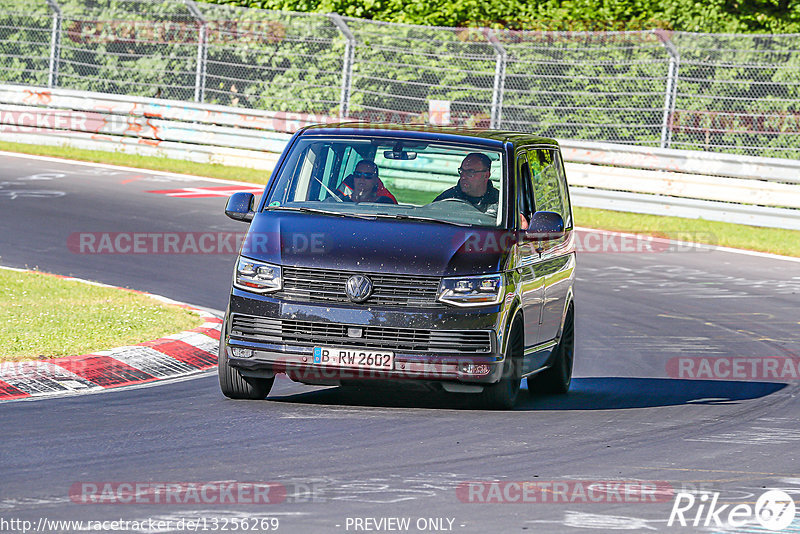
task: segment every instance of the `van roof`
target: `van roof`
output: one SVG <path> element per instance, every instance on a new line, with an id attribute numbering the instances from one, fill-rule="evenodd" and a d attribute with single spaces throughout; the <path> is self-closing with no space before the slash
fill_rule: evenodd
<path id="1" fill-rule="evenodd" d="M 515 145 L 524 144 L 543 144 L 559 146 L 557 141 L 551 138 L 542 137 L 526 133 L 478 128 L 445 127 L 420 124 L 398 124 L 357 122 L 330 123 L 308 126 L 300 130 L 301 135 L 370 136 L 379 136 L 421 139 L 444 141 L 466 141 L 495 146 L 511 143 Z"/>

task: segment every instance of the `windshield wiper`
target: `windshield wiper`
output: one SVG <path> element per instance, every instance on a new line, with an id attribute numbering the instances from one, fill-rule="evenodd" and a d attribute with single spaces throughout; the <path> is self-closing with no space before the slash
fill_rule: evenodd
<path id="1" fill-rule="evenodd" d="M 369 216 L 360 214 L 346 213 L 324 210 L 316 208 L 285 206 L 267 206 L 264 211 L 292 211 L 304 213 L 312 213 L 344 217 L 352 217 L 370 220 L 374 220 L 375 216 Z"/>
<path id="2" fill-rule="evenodd" d="M 473 224 L 442 220 L 433 218 L 402 214 L 396 214 L 392 215 L 386 214 L 376 214 L 376 217 L 403 220 L 416 220 L 420 221 L 437 223 L 462 227 L 470 227 L 474 226 Z"/>

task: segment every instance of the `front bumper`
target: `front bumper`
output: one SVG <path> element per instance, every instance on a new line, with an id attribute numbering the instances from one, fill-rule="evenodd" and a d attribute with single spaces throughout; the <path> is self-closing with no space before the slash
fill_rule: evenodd
<path id="1" fill-rule="evenodd" d="M 445 307 L 428 309 L 396 309 L 307 304 L 283 301 L 234 289 L 226 317 L 223 335 L 225 349 L 230 365 L 239 368 L 245 375 L 266 376 L 283 372 L 296 381 L 312 384 L 336 384 L 369 380 L 454 382 L 478 384 L 495 383 L 501 378 L 503 369 L 502 345 L 503 317 L 499 306 L 470 309 Z M 394 331 L 416 329 L 444 336 L 461 332 L 486 334 L 488 344 L 479 352 L 465 352 L 456 346 L 423 350 L 376 345 L 362 339 L 345 337 L 317 339 L 312 332 L 305 336 L 294 333 L 289 340 L 279 335 L 245 336 L 238 330 L 231 335 L 233 319 L 236 315 L 250 319 L 265 318 L 265 322 L 285 324 L 282 320 L 298 325 L 387 329 Z M 330 346 L 367 350 L 391 350 L 394 354 L 393 370 L 380 370 L 321 366 L 313 362 L 314 346 Z M 253 354 L 248 357 L 233 354 L 232 348 L 249 349 Z"/>

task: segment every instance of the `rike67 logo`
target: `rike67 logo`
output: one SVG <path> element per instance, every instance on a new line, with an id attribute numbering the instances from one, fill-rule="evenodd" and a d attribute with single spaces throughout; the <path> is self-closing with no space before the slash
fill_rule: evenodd
<path id="1" fill-rule="evenodd" d="M 719 492 L 698 494 L 683 492 L 677 494 L 666 526 L 685 526 L 698 527 L 739 528 L 749 524 L 758 524 L 770 531 L 779 531 L 788 527 L 795 519 L 796 507 L 790 495 L 780 490 L 769 490 L 761 495 L 754 505 L 747 503 L 731 504 L 719 504 Z"/>

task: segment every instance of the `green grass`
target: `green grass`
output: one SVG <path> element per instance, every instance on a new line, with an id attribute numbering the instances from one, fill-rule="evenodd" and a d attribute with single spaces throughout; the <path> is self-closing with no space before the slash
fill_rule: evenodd
<path id="1" fill-rule="evenodd" d="M 792 256 L 800 256 L 800 231 L 758 227 L 710 221 L 628 213 L 576 207 L 574 211 L 576 226 L 587 227 L 667 237 L 673 239 L 698 242 Z M 0 142 L 0 150 L 35 154 L 172 172 L 266 184 L 269 172 L 243 168 L 187 162 L 179 160 L 59 147 L 52 147 Z M 405 190 L 392 190 L 399 201 L 420 204 L 428 202 L 436 194 Z"/>
<path id="2" fill-rule="evenodd" d="M 690 219 L 610 211 L 598 209 L 573 207 L 576 226 L 612 230 L 649 235 L 684 241 L 688 241 L 793 256 L 800 256 L 800 231 L 772 228 L 758 227 L 698 219 Z"/>
<path id="3" fill-rule="evenodd" d="M 199 326 L 204 320 L 183 308 L 165 305 L 146 296 L 119 289 L 100 287 L 41 274 L 0 269 L 0 361 L 15 361 L 85 354 L 154 339 Z"/>

